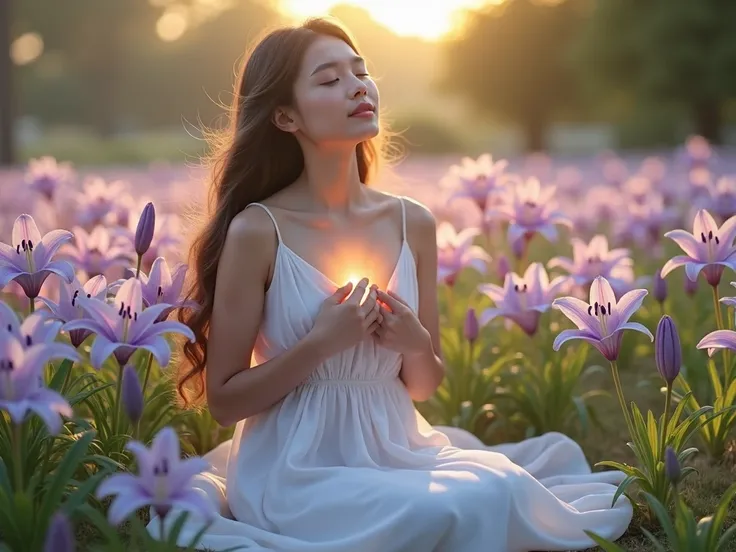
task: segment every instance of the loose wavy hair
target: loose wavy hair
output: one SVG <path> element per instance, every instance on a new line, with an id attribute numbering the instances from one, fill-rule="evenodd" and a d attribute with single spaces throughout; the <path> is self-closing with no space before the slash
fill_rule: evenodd
<path id="1" fill-rule="evenodd" d="M 294 104 L 293 90 L 305 51 L 320 35 L 339 38 L 357 51 L 356 43 L 348 31 L 332 18 L 312 18 L 297 26 L 281 27 L 266 33 L 246 56 L 236 81 L 232 103 L 228 110 L 228 123 L 223 131 L 205 133 L 211 145 L 210 153 L 205 159 L 210 176 L 206 214 L 193 215 L 192 227 L 197 228 L 190 242 L 186 298 L 197 302 L 199 309 L 179 309 L 178 319 L 192 329 L 196 342 L 185 340 L 181 343 L 183 355 L 177 355 L 176 377 L 178 394 L 185 408 L 204 405 L 206 395 L 205 380 L 208 334 L 213 308 L 218 263 L 230 223 L 249 203 L 262 201 L 293 183 L 303 171 L 304 159 L 300 145 L 292 134 L 280 130 L 271 122 L 276 107 Z M 389 131 L 383 129 L 378 137 L 360 143 L 355 147 L 360 179 L 366 185 L 373 181 L 382 162 L 387 160 Z"/>

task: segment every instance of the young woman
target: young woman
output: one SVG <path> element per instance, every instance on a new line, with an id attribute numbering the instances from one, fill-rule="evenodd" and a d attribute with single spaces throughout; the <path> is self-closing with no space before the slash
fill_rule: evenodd
<path id="1" fill-rule="evenodd" d="M 220 514 L 200 542 L 203 548 L 217 550 L 246 545 L 248 550 L 311 552 L 507 552 L 582 549 L 593 545 L 584 529 L 617 539 L 628 527 L 633 512 L 625 497 L 610 505 L 621 473 L 592 473 L 578 445 L 561 434 L 549 434 L 516 444 L 487 447 L 469 433 L 451 428 L 432 428 L 412 405 L 433 395 L 443 377 L 438 324 L 435 225 L 432 215 L 418 203 L 369 188 L 380 158 L 378 90 L 348 33 L 330 20 L 315 19 L 295 28 L 282 28 L 266 36 L 247 59 L 237 88 L 231 129 L 214 173 L 211 214 L 192 248 L 194 281 L 190 295 L 203 308 L 182 316 L 199 338 L 185 348 L 187 363 L 180 371 L 180 392 L 191 400 L 205 398 L 212 416 L 222 425 L 237 424 L 234 436 L 206 456 L 213 468 L 197 480 L 198 487 L 219 507 Z M 183 545 L 202 525 L 192 518 L 180 539 Z"/>

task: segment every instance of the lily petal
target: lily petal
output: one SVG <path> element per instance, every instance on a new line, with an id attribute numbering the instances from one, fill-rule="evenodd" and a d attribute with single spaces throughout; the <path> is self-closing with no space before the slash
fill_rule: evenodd
<path id="1" fill-rule="evenodd" d="M 553 348 L 556 352 L 560 349 L 561 345 L 568 341 L 575 339 L 581 339 L 593 343 L 601 341 L 597 337 L 587 330 L 573 329 L 562 330 L 556 337 L 553 344 Z"/>
<path id="2" fill-rule="evenodd" d="M 699 252 L 700 248 L 698 240 L 690 233 L 684 230 L 679 229 L 665 233 L 664 237 L 671 239 L 691 258 L 699 258 Z"/>
<path id="3" fill-rule="evenodd" d="M 588 314 L 588 310 L 590 305 L 579 299 L 574 297 L 564 297 L 553 300 L 552 307 L 558 309 L 568 318 L 581 330 L 600 336 L 601 332 L 600 322 L 597 318 Z"/>
<path id="4" fill-rule="evenodd" d="M 720 349 L 725 348 L 733 350 L 736 350 L 736 331 L 728 330 L 716 330 L 704 336 L 696 346 L 696 348 L 701 349 L 707 348 L 710 349 Z M 713 355 L 709 350 L 709 356 Z"/>

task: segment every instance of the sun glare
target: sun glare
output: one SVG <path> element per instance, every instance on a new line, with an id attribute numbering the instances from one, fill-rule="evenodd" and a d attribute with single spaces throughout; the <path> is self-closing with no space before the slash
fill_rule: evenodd
<path id="1" fill-rule="evenodd" d="M 287 14 L 297 18 L 327 14 L 330 9 L 339 4 L 351 5 L 365 9 L 371 17 L 397 34 L 405 36 L 414 36 L 435 41 L 454 28 L 457 14 L 463 9 L 474 8 L 493 2 L 488 0 L 358 0 L 283 0 L 282 4 Z"/>

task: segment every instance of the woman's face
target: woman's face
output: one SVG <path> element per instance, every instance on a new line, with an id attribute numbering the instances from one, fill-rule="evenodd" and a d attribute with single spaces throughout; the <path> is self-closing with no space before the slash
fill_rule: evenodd
<path id="1" fill-rule="evenodd" d="M 348 44 L 337 38 L 322 36 L 314 41 L 305 52 L 299 75 L 296 81 L 294 91 L 295 105 L 286 111 L 293 124 L 284 130 L 295 132 L 298 137 L 305 138 L 317 144 L 330 146 L 353 145 L 377 136 L 379 129 L 378 113 L 379 97 L 377 87 L 367 71 L 365 62 Z"/>

